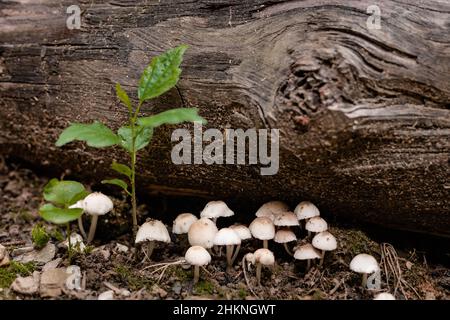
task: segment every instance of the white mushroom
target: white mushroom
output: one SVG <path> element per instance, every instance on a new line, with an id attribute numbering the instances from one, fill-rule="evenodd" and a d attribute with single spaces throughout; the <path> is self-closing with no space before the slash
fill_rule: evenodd
<path id="1" fill-rule="evenodd" d="M 320 215 L 319 209 L 312 203 L 308 201 L 301 201 L 296 207 L 294 211 L 299 221 L 300 220 L 306 220 Z"/>
<path id="2" fill-rule="evenodd" d="M 110 198 L 103 194 L 99 192 L 95 192 L 88 195 L 83 201 L 83 208 L 85 212 L 92 216 L 90 228 L 87 240 L 89 244 L 93 239 L 95 234 L 98 218 L 100 215 L 104 215 L 109 212 L 113 209 L 113 203 Z"/>
<path id="3" fill-rule="evenodd" d="M 389 293 L 383 292 L 384 293 L 379 293 L 376 295 L 375 296 L 373 300 L 396 300 L 394 296 L 393 295 Z"/>
<path id="4" fill-rule="evenodd" d="M 263 248 L 259 249 L 254 252 L 254 257 L 256 265 L 256 273 L 257 281 L 258 285 L 261 285 L 261 274 L 262 266 L 273 266 L 275 262 L 275 258 L 273 252 L 267 249 Z"/>
<path id="5" fill-rule="evenodd" d="M 327 251 L 332 251 L 336 249 L 337 247 L 337 243 L 336 239 L 330 232 L 326 231 L 319 233 L 315 235 L 312 241 L 312 245 L 316 248 L 322 250 L 320 265 L 323 263 L 326 250 Z"/>
<path id="6" fill-rule="evenodd" d="M 299 222 L 295 214 L 291 212 L 285 212 L 277 215 L 273 221 L 274 225 L 283 227 L 284 225 L 285 227 L 298 226 L 299 224 Z"/>
<path id="7" fill-rule="evenodd" d="M 225 202 L 221 201 L 211 201 L 206 204 L 206 205 L 200 214 L 201 219 L 202 218 L 208 218 L 215 222 L 216 224 L 217 218 L 222 217 L 229 217 L 234 215 L 234 212 L 227 206 Z"/>
<path id="8" fill-rule="evenodd" d="M 292 252 L 288 249 L 287 243 L 298 240 L 294 232 L 288 229 L 281 229 L 276 232 L 274 239 L 275 243 L 282 243 L 286 251 L 289 255 L 293 256 Z"/>
<path id="9" fill-rule="evenodd" d="M 150 220 L 141 225 L 136 235 L 135 243 L 138 244 L 138 243 L 149 242 L 147 246 L 147 251 L 146 258 L 150 259 L 155 246 L 155 241 L 158 241 L 167 243 L 171 242 L 170 236 L 166 227 L 161 221 L 157 220 Z"/>
<path id="10" fill-rule="evenodd" d="M 249 228 L 244 225 L 240 224 L 235 224 L 229 227 L 236 232 L 240 238 L 241 240 L 241 242 L 252 238 L 251 232 L 250 232 Z M 239 253 L 241 246 L 241 244 L 238 244 L 235 250 L 235 252 L 232 258 L 232 264 L 233 264 Z"/>
<path id="11" fill-rule="evenodd" d="M 328 229 L 328 226 L 326 221 L 320 217 L 313 217 L 306 222 L 305 228 L 308 232 L 308 235 L 311 235 L 311 232 L 317 233 L 325 231 Z"/>
<path id="12" fill-rule="evenodd" d="M 264 204 L 258 209 L 256 213 L 256 217 L 267 217 L 271 219 L 273 221 L 275 217 L 279 214 L 284 212 L 289 211 L 289 209 L 288 205 L 283 202 L 279 201 L 271 201 Z"/>
<path id="13" fill-rule="evenodd" d="M 214 244 L 214 238 L 218 230 L 214 222 L 207 218 L 202 218 L 197 221 L 193 223 L 189 229 L 188 234 L 188 239 L 191 246 L 199 246 L 203 247 L 207 249 L 211 248 Z"/>
<path id="14" fill-rule="evenodd" d="M 194 267 L 194 284 L 198 282 L 199 278 L 199 267 L 202 266 L 209 264 L 211 260 L 211 256 L 210 255 L 206 249 L 200 246 L 191 246 L 187 251 L 185 255 L 185 260 Z"/>
<path id="15" fill-rule="evenodd" d="M 266 217 L 259 217 L 255 219 L 254 219 L 250 225 L 249 227 L 250 231 L 254 238 L 258 239 L 263 240 L 263 247 L 267 249 L 268 247 L 268 240 L 270 240 L 274 238 L 275 234 L 275 227 L 271 219 Z"/>
<path id="16" fill-rule="evenodd" d="M 190 213 L 183 213 L 179 215 L 178 215 L 174 221 L 173 222 L 172 232 L 175 234 L 187 234 L 189 230 L 189 229 L 194 222 L 198 221 L 198 218 L 194 215 Z"/>
<path id="17" fill-rule="evenodd" d="M 374 257 L 368 254 L 358 254 L 358 255 L 354 257 L 350 263 L 350 269 L 355 272 L 362 274 L 362 287 L 366 289 L 367 283 L 367 275 L 379 271 L 379 267 L 378 263 Z"/>
<path id="18" fill-rule="evenodd" d="M 310 244 L 309 243 L 299 247 L 295 250 L 294 257 L 295 259 L 300 260 L 307 260 L 307 266 L 306 270 L 308 271 L 310 268 L 312 259 L 316 259 L 321 258 L 321 253 Z"/>
<path id="19" fill-rule="evenodd" d="M 216 234 L 214 240 L 214 245 L 222 246 L 226 246 L 227 269 L 227 271 L 230 271 L 233 263 L 234 262 L 233 257 L 234 245 L 241 245 L 241 239 L 237 233 L 233 229 L 229 228 L 221 228 Z"/>

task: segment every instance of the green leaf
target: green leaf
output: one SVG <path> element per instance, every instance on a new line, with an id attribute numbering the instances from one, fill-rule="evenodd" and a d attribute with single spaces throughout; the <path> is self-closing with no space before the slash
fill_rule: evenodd
<path id="1" fill-rule="evenodd" d="M 44 188 L 43 195 L 45 200 L 59 205 L 65 206 L 69 206 L 82 199 L 87 195 L 87 193 L 84 187 L 80 182 L 67 180 L 60 181 L 56 179 L 51 179 Z"/>
<path id="2" fill-rule="evenodd" d="M 182 61 L 183 55 L 187 48 L 187 45 L 182 45 L 169 50 L 159 56 L 153 58 L 149 65 L 147 66 L 142 75 L 139 82 L 138 92 L 138 96 L 141 103 L 146 100 L 154 98 L 159 96 L 175 86 L 178 81 L 181 70 L 179 67 Z"/>
<path id="3" fill-rule="evenodd" d="M 135 151 L 137 151 L 147 146 L 152 138 L 153 132 L 153 128 L 149 127 L 137 126 L 135 128 L 136 132 Z M 121 146 L 129 152 L 133 151 L 132 150 L 132 129 L 128 126 L 124 126 L 118 129 L 118 134 L 121 139 Z"/>
<path id="4" fill-rule="evenodd" d="M 108 184 L 115 185 L 120 187 L 129 194 L 128 187 L 128 185 L 124 180 L 120 179 L 111 179 L 107 180 L 104 180 L 100 182 L 103 184 Z"/>
<path id="5" fill-rule="evenodd" d="M 126 176 L 131 179 L 132 170 L 126 165 L 115 162 L 114 161 L 111 165 L 111 168 L 117 172 L 122 174 Z"/>
<path id="6" fill-rule="evenodd" d="M 51 204 L 45 204 L 39 208 L 39 212 L 43 219 L 49 222 L 57 224 L 64 224 L 77 219 L 82 215 L 83 211 L 82 209 L 64 209 L 56 207 Z"/>
<path id="7" fill-rule="evenodd" d="M 96 121 L 91 124 L 87 124 L 73 123 L 62 132 L 57 141 L 55 145 L 59 147 L 64 145 L 75 140 L 84 141 L 86 142 L 88 146 L 100 148 L 114 145 L 120 143 L 119 137 L 111 131 L 108 127 L 101 123 Z"/>
<path id="8" fill-rule="evenodd" d="M 117 83 L 115 89 L 116 87 L 116 94 L 117 96 L 121 101 L 128 109 L 131 113 L 132 111 L 132 107 L 131 102 L 127 94 L 121 87 L 119 83 Z"/>
<path id="9" fill-rule="evenodd" d="M 146 117 L 138 118 L 138 123 L 143 126 L 155 128 L 161 125 L 168 124 L 178 124 L 184 122 L 200 122 L 203 124 L 207 123 L 205 119 L 198 115 L 198 108 L 176 108 L 152 116 Z"/>

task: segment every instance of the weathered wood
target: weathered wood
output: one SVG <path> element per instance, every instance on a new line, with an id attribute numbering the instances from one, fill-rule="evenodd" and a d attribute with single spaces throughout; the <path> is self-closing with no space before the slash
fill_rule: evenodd
<path id="1" fill-rule="evenodd" d="M 116 128 L 126 118 L 126 110 L 120 106 L 113 93 L 114 82 L 120 82 L 127 91 L 133 93 L 140 73 L 152 56 L 181 43 L 189 44 L 178 89 L 144 106 L 143 112 L 150 113 L 181 106 L 198 106 L 209 122 L 208 126 L 218 128 L 279 128 L 281 135 L 280 172 L 275 176 L 261 177 L 256 166 L 207 165 L 175 166 L 170 161 L 170 128 L 158 129 L 152 148 L 144 151 L 140 168 L 140 186 L 163 192 L 197 193 L 206 197 L 241 199 L 253 203 L 273 198 L 281 198 L 293 202 L 306 198 L 317 202 L 324 212 L 339 217 L 350 217 L 394 227 L 450 236 L 450 110 L 450 5 L 447 1 L 391 0 L 379 1 L 382 17 L 380 30 L 368 30 L 366 9 L 374 1 L 187 1 L 78 1 L 83 12 L 81 30 L 67 30 L 65 9 L 74 1 L 17 1 L 0 3 L 0 149 L 2 153 L 60 169 L 70 168 L 74 173 L 97 178 L 107 176 L 107 167 L 112 159 L 121 160 L 126 156 L 120 151 L 96 150 L 77 144 L 61 149 L 54 147 L 55 138 L 70 121 L 88 122 L 97 118 Z"/>

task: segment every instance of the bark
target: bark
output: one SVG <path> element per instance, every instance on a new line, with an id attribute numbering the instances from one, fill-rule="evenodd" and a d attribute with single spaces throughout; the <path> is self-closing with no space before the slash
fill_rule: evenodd
<path id="1" fill-rule="evenodd" d="M 449 162 L 450 140 L 450 4 L 443 1 L 389 0 L 379 2 L 382 16 L 380 30 L 367 30 L 368 8 L 374 1 L 159 1 L 77 1 L 82 10 L 81 30 L 66 29 L 66 9 L 73 1 L 42 0 L 34 2 L 12 1 L 0 3 L 0 152 L 48 167 L 70 170 L 75 174 L 98 178 L 108 177 L 108 166 L 112 160 L 125 161 L 126 156 L 121 150 L 96 150 L 77 143 L 60 149 L 53 146 L 57 136 L 69 122 L 89 122 L 97 118 L 116 129 L 126 118 L 126 111 L 114 96 L 114 83 L 119 82 L 136 100 L 136 84 L 141 72 L 152 56 L 181 43 L 191 45 L 184 60 L 182 78 L 177 88 L 142 108 L 148 114 L 182 106 L 197 106 L 211 128 L 280 128 L 280 172 L 274 176 L 260 176 L 258 166 L 208 165 L 174 166 L 170 160 L 172 126 L 158 129 L 151 147 L 143 151 L 140 158 L 140 191 L 179 194 L 248 201 L 256 205 L 265 200 L 279 198 L 294 203 L 304 199 L 312 200 L 327 214 L 373 222 L 387 226 L 450 236 L 450 175 Z"/>

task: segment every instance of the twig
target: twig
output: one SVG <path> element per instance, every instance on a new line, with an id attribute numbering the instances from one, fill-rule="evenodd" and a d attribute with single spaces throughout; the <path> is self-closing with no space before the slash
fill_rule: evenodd
<path id="1" fill-rule="evenodd" d="M 251 293 L 259 299 L 261 298 L 254 292 L 254 291 L 251 285 L 246 272 L 246 262 L 245 255 L 242 260 L 242 265 L 244 277 L 246 282 L 247 286 Z"/>
<path id="2" fill-rule="evenodd" d="M 185 259 L 180 259 L 182 260 L 178 260 L 170 262 L 158 263 L 147 266 L 140 270 L 140 272 L 144 271 L 150 268 L 164 266 L 169 265 L 173 265 L 182 264 L 186 263 Z"/>

